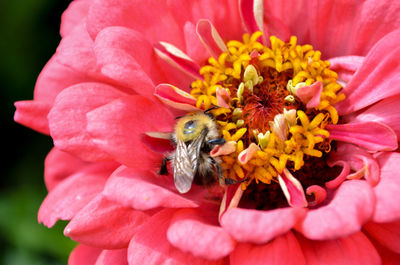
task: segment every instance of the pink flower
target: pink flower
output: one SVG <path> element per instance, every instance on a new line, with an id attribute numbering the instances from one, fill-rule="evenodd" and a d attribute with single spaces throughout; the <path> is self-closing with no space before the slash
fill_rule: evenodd
<path id="1" fill-rule="evenodd" d="M 40 74 L 35 89 L 34 100 L 17 102 L 16 121 L 53 138 L 55 146 L 46 159 L 45 182 L 49 192 L 39 211 L 38 221 L 51 228 L 58 220 L 70 220 L 64 233 L 80 244 L 71 254 L 68 264 L 400 264 L 400 155 L 397 148 L 400 134 L 400 65 L 400 30 L 400 4 L 395 1 L 227 1 L 178 1 L 74 0 L 63 15 L 61 29 L 62 40 L 56 52 Z M 157 176 L 162 159 L 171 149 L 167 133 L 174 131 L 175 117 L 217 105 L 221 108 L 211 111 L 227 144 L 214 149 L 211 154 L 219 159 L 225 175 L 241 183 L 221 187 L 217 185 L 211 188 L 194 185 L 188 193 L 180 194 L 175 188 L 172 175 Z"/>

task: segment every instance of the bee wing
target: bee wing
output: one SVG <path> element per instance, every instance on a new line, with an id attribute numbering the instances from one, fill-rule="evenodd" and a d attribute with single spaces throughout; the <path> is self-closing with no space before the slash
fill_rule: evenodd
<path id="1" fill-rule="evenodd" d="M 178 140 L 177 145 L 174 162 L 174 182 L 176 187 L 180 193 L 185 193 L 189 191 L 191 187 L 192 183 L 197 171 L 200 154 L 201 147 L 204 141 L 206 133 L 202 132 L 200 136 L 187 146 L 183 141 Z"/>

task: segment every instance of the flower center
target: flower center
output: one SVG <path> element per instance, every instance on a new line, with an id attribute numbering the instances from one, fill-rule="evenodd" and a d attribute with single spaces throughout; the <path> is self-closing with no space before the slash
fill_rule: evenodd
<path id="1" fill-rule="evenodd" d="M 197 107 L 207 109 L 215 105 L 220 108 L 211 111 L 215 118 L 221 134 L 232 148 L 230 152 L 220 155 L 225 178 L 231 178 L 242 182 L 242 189 L 263 190 L 265 186 L 254 188 L 254 185 L 261 183 L 266 184 L 280 183 L 284 191 L 288 188 L 280 177 L 291 172 L 304 184 L 310 184 L 309 178 L 313 178 L 313 174 L 309 174 L 310 166 L 305 164 L 318 158 L 325 165 L 325 154 L 331 150 L 331 142 L 328 131 L 324 128 L 329 124 L 337 124 L 339 119 L 337 112 L 333 105 L 344 99 L 344 94 L 338 94 L 342 87 L 337 83 L 337 74 L 329 69 L 330 63 L 320 59 L 322 53 L 313 50 L 312 45 L 297 45 L 297 38 L 292 36 L 287 44 L 273 35 L 270 39 L 270 47 L 265 46 L 258 41 L 262 35 L 261 31 L 251 35 L 245 34 L 242 42 L 234 40 L 226 43 L 227 51 L 222 53 L 218 58 L 211 57 L 206 65 L 201 68 L 200 73 L 205 79 L 193 81 L 191 93 L 197 100 Z"/>

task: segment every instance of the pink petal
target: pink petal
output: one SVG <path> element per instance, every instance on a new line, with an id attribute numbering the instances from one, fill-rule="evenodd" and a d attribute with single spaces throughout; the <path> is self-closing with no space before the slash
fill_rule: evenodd
<path id="1" fill-rule="evenodd" d="M 90 36 L 94 39 L 100 31 L 107 27 L 116 26 L 121 26 L 133 29 L 138 31 L 145 35 L 145 37 L 153 43 L 160 41 L 168 41 L 173 40 L 175 45 L 179 47 L 183 47 L 183 40 L 181 31 L 168 6 L 166 1 L 148 1 L 144 4 L 140 1 L 111 0 L 99 0 L 93 2 L 89 10 L 87 22 L 87 26 Z"/>
<path id="2" fill-rule="evenodd" d="M 311 17 L 309 16 L 305 17 L 304 14 L 308 13 L 315 8 L 310 1 L 288 0 L 285 1 L 273 0 L 264 1 L 264 20 L 266 29 L 265 32 L 271 35 L 275 35 L 281 39 L 285 40 L 292 35 L 299 37 L 299 42 L 303 44 L 307 43 L 311 43 L 309 35 L 310 34 L 310 30 L 315 24 L 310 24 Z M 285 26 L 278 26 L 281 22 L 276 22 L 280 20 L 283 21 Z"/>
<path id="3" fill-rule="evenodd" d="M 333 163 L 329 161 L 328 160 L 328 165 L 331 167 L 338 166 L 342 166 L 342 170 L 340 174 L 334 179 L 325 183 L 325 186 L 330 189 L 334 189 L 340 186 L 346 179 L 350 172 L 350 167 L 348 162 L 347 161 L 339 160 Z"/>
<path id="4" fill-rule="evenodd" d="M 176 212 L 167 231 L 167 236 L 169 243 L 185 252 L 189 252 L 195 256 L 206 259 L 215 260 L 220 259 L 228 255 L 235 247 L 235 242 L 226 231 L 221 227 L 209 224 L 206 218 L 202 216 L 199 210 L 188 210 L 187 209 Z"/>
<path id="5" fill-rule="evenodd" d="M 264 16 L 263 9 L 263 1 L 259 0 L 241 0 L 239 1 L 240 13 L 241 17 L 244 24 L 248 32 L 251 33 L 258 31 L 264 32 L 264 25 L 263 20 Z M 263 42 L 266 43 L 265 36 L 264 37 Z"/>
<path id="6" fill-rule="evenodd" d="M 387 34 L 399 28 L 400 24 L 400 20 L 397 15 L 399 11 L 400 7 L 397 2 L 387 1 L 371 1 L 361 2 L 328 0 L 321 2 L 310 2 L 308 8 L 309 12 L 307 18 L 302 17 L 305 24 L 303 27 L 311 28 L 310 32 L 304 32 L 309 34 L 310 41 L 306 41 L 306 43 L 312 43 L 316 50 L 320 50 L 327 58 L 342 55 L 365 55 L 371 48 L 376 43 Z M 299 20 L 298 14 L 305 14 L 298 12 L 292 15 Z M 295 35 L 299 36 L 296 31 Z"/>
<path id="7" fill-rule="evenodd" d="M 199 39 L 199 38 L 196 31 L 196 25 L 189 21 L 186 21 L 184 25 L 184 33 L 186 48 L 186 52 L 188 56 L 201 65 L 203 65 L 205 61 L 209 58 L 209 54 L 204 46 Z"/>
<path id="8" fill-rule="evenodd" d="M 326 128 L 330 134 L 329 138 L 334 140 L 343 141 L 355 144 L 365 148 L 371 151 L 388 151 L 397 149 L 398 145 L 397 140 L 397 136 L 393 130 L 388 126 L 382 123 L 378 122 L 368 122 L 351 123 L 347 124 L 331 125 L 326 126 Z"/>
<path id="9" fill-rule="evenodd" d="M 327 59 L 330 63 L 331 64 L 330 69 L 338 73 L 340 79 L 348 83 L 351 79 L 356 71 L 359 69 L 362 64 L 364 60 L 364 56 L 357 56 L 354 55 L 350 56 L 344 56 Z"/>
<path id="10" fill-rule="evenodd" d="M 105 186 L 103 193 L 109 200 L 115 201 L 126 207 L 131 207 L 138 210 L 145 210 L 154 209 L 159 207 L 174 208 L 187 208 L 198 207 L 197 203 L 178 194 L 173 186 L 173 182 L 171 177 L 168 182 L 162 180 L 160 176 L 155 176 L 154 172 L 145 171 L 132 168 L 120 167 L 112 176 Z M 163 187 L 163 183 L 166 187 L 168 185 L 175 191 Z"/>
<path id="11" fill-rule="evenodd" d="M 327 193 L 325 189 L 317 185 L 311 185 L 313 186 L 309 186 L 306 190 L 307 195 L 313 195 L 315 199 L 314 200 L 314 201 L 309 203 L 309 206 L 315 206 L 321 203 L 326 199 L 327 195 Z"/>
<path id="12" fill-rule="evenodd" d="M 196 99 L 186 92 L 172 85 L 166 84 L 159 84 L 156 88 L 154 94 L 159 99 L 165 104 L 176 109 L 183 110 L 188 111 L 186 112 L 198 111 L 199 109 L 195 107 Z"/>
<path id="13" fill-rule="evenodd" d="M 91 78 L 85 73 L 80 73 L 60 63 L 58 57 L 60 56 L 56 53 L 49 61 L 43 69 L 38 78 L 35 87 L 34 95 L 34 99 L 38 101 L 48 102 L 52 105 L 57 95 L 64 89 L 75 84 L 94 81 L 95 80 Z"/>
<path id="14" fill-rule="evenodd" d="M 64 180 L 47 195 L 39 210 L 38 217 L 38 221 L 51 228 L 58 220 L 70 220 L 98 194 L 102 191 L 107 178 L 116 167 L 115 163 L 107 163 L 99 163 L 88 167 L 68 178 Z"/>
<path id="15" fill-rule="evenodd" d="M 222 107 L 229 108 L 230 96 L 226 89 L 221 87 L 218 87 L 216 90 L 217 105 L 220 107 Z"/>
<path id="16" fill-rule="evenodd" d="M 299 244 L 292 232 L 288 232 L 287 234 L 276 238 L 270 243 L 262 245 L 256 245 L 248 243 L 240 243 L 232 253 L 230 257 L 230 265 L 279 265 L 283 264 L 288 265 L 306 265 L 303 254 Z"/>
<path id="17" fill-rule="evenodd" d="M 343 236 L 347 236 L 360 230 L 363 224 L 372 217 L 375 204 L 375 198 L 371 188 L 366 182 L 358 180 L 345 181 L 337 190 L 329 203 L 318 208 L 309 211 L 307 215 L 301 223 L 295 228 L 309 239 L 320 240 L 332 239 Z"/>
<path id="18" fill-rule="evenodd" d="M 19 123 L 41 133 L 49 135 L 50 134 L 48 121 L 47 119 L 47 115 L 50 110 L 51 106 L 49 103 L 37 101 L 21 101 L 15 102 L 16 111 L 14 115 L 14 120 Z"/>
<path id="19" fill-rule="evenodd" d="M 309 108 L 314 108 L 318 106 L 319 106 L 320 102 L 321 93 L 323 89 L 321 80 L 309 86 L 301 87 L 297 90 L 296 95 L 300 98 L 302 102 L 307 104 L 306 107 Z"/>
<path id="20" fill-rule="evenodd" d="M 161 133 L 162 134 L 168 135 L 168 138 L 163 138 L 159 137 L 158 138 L 156 134 L 160 134 L 160 133 L 154 132 L 149 132 L 142 134 L 140 138 L 143 143 L 152 151 L 162 154 L 166 154 L 174 151 L 174 147 L 171 141 L 171 133 Z"/>
<path id="21" fill-rule="evenodd" d="M 287 200 L 289 205 L 293 207 L 307 207 L 308 204 L 306 199 L 305 196 L 303 188 L 301 184 L 290 172 L 290 171 L 285 168 L 282 173 L 278 175 L 279 184 L 280 184 L 282 190 Z"/>
<path id="22" fill-rule="evenodd" d="M 239 242 L 249 242 L 259 244 L 266 243 L 271 240 L 290 231 L 296 223 L 303 219 L 306 214 L 307 210 L 303 208 L 284 208 L 267 211 L 263 211 L 237 208 L 233 208 L 227 211 L 221 218 L 221 226 L 227 231 Z"/>
<path id="23" fill-rule="evenodd" d="M 222 145 L 218 145 L 211 150 L 210 155 L 211 157 L 215 157 L 219 156 L 226 155 L 230 154 L 236 151 L 236 149 L 237 143 L 234 141 L 229 141 Z"/>
<path id="24" fill-rule="evenodd" d="M 225 187 L 225 191 L 220 205 L 219 215 L 219 219 L 220 221 L 224 213 L 230 209 L 235 208 L 239 205 L 240 200 L 244 192 L 242 188 L 240 183 L 237 184 L 229 185 Z"/>
<path id="25" fill-rule="evenodd" d="M 159 103 L 137 95 L 116 100 L 92 111 L 87 114 L 87 129 L 96 145 L 109 154 L 116 160 L 128 166 L 133 166 L 137 165 L 143 168 L 154 168 L 157 163 L 161 160 L 161 156 L 150 151 L 140 139 L 142 134 L 149 131 L 163 131 L 165 132 L 172 131 L 172 127 L 175 122 L 170 112 Z"/>
<path id="26" fill-rule="evenodd" d="M 45 160 L 45 171 L 44 173 L 45 183 L 48 191 L 52 190 L 55 187 L 62 181 L 66 178 L 88 166 L 90 163 L 84 161 L 78 158 L 60 150 L 54 147 L 47 156 Z"/>
<path id="27" fill-rule="evenodd" d="M 58 63 L 65 66 L 82 75 L 84 75 L 101 80 L 105 80 L 105 79 L 100 72 L 100 67 L 98 67 L 93 49 L 93 41 L 90 37 L 86 29 L 84 20 L 79 25 L 75 26 L 73 30 L 67 35 L 62 39 L 57 49 L 57 56 L 56 58 Z"/>
<path id="28" fill-rule="evenodd" d="M 341 173 L 337 178 L 337 181 L 332 182 L 327 182 L 326 186 L 329 188 L 335 188 L 339 184 L 346 178 L 351 179 L 358 175 L 358 178 L 364 177 L 371 186 L 375 186 L 379 182 L 380 176 L 380 170 L 379 165 L 374 157 L 370 156 L 372 155 L 364 149 L 356 146 L 352 144 L 343 143 L 339 143 L 336 150 L 330 153 L 329 159 L 328 163 L 331 165 L 343 163 L 344 167 Z M 352 171 L 353 170 L 357 172 L 349 175 L 349 165 Z"/>
<path id="29" fill-rule="evenodd" d="M 188 20 L 192 23 L 196 24 L 199 20 L 204 19 L 211 21 L 212 23 L 221 35 L 226 40 L 240 39 L 243 33 L 241 20 L 239 14 L 238 1 L 226 0 L 217 1 L 211 0 L 201 0 L 197 1 L 168 1 L 168 5 L 174 17 L 182 29 Z"/>
<path id="30" fill-rule="evenodd" d="M 400 154 L 396 153 L 384 153 L 378 157 L 379 164 L 381 168 L 381 179 L 379 183 L 374 187 L 374 191 L 376 198 L 376 205 L 373 220 L 380 223 L 385 222 L 392 222 L 400 219 L 400 192 L 399 194 L 400 186 L 400 180 L 399 176 L 400 166 Z"/>
<path id="31" fill-rule="evenodd" d="M 400 29 L 389 34 L 380 40 L 369 53 L 366 57 L 363 64 L 355 74 L 350 83 L 345 87 L 343 91 L 346 95 L 346 100 L 342 101 L 335 105 L 335 107 L 341 115 L 350 113 L 361 109 L 388 97 L 399 94 L 399 90 L 397 86 L 392 84 L 400 83 L 400 77 L 398 74 L 400 70 L 400 64 L 396 63 L 400 60 L 400 48 L 397 44 L 400 40 Z"/>
<path id="32" fill-rule="evenodd" d="M 169 209 L 165 209 L 154 215 L 144 224 L 139 229 L 130 242 L 128 250 L 128 260 L 129 264 L 159 264 L 178 265 L 193 264 L 195 265 L 222 264 L 222 261 L 208 261 L 199 257 L 195 257 L 189 253 L 185 253 L 174 247 L 167 241 L 167 231 L 172 217 L 176 210 Z"/>
<path id="33" fill-rule="evenodd" d="M 287 25 L 287 17 L 285 16 L 283 20 L 270 14 L 266 15 L 264 15 L 264 34 L 263 38 L 266 38 L 270 36 L 275 36 L 284 41 L 289 41 L 291 34 L 291 32 Z M 266 9 L 264 6 L 264 13 Z"/>
<path id="34" fill-rule="evenodd" d="M 300 236 L 298 238 L 299 242 L 304 254 L 307 265 L 321 265 L 319 264 L 330 265 L 377 265 L 381 264 L 379 255 L 373 245 L 363 233 L 359 232 L 349 236 L 333 240 L 317 241 L 307 239 Z"/>
<path id="35" fill-rule="evenodd" d="M 64 230 L 64 234 L 74 240 L 95 247 L 111 249 L 122 248 L 127 247 L 130 240 L 140 226 L 148 220 L 148 215 L 142 212 L 133 210 L 133 209 L 121 206 L 105 199 L 102 195 L 98 195 L 85 207 L 75 215 L 73 219 L 69 223 Z"/>
<path id="36" fill-rule="evenodd" d="M 84 244 L 79 244 L 71 253 L 68 260 L 68 265 L 95 265 L 96 261 L 98 257 L 102 251 L 101 249 L 91 247 L 83 245 Z"/>
<path id="37" fill-rule="evenodd" d="M 110 156 L 96 146 L 93 142 L 90 136 L 85 129 L 87 124 L 86 114 L 92 110 L 122 96 L 127 95 L 110 86 L 99 83 L 82 83 L 68 88 L 62 91 L 58 96 L 48 116 L 51 135 L 54 141 L 55 146 L 60 149 L 71 153 L 79 157 L 84 160 L 92 161 L 110 159 Z"/>
<path id="38" fill-rule="evenodd" d="M 207 49 L 211 56 L 215 57 L 213 58 L 218 58 L 221 53 L 223 52 L 227 52 L 227 48 L 224 42 L 218 32 L 213 25 L 209 20 L 202 19 L 197 22 L 196 31 L 201 41 Z"/>
<path id="39" fill-rule="evenodd" d="M 393 129 L 396 133 L 399 140 L 400 134 L 400 111 L 398 107 L 400 103 L 400 95 L 390 97 L 380 101 L 370 107 L 355 115 L 351 115 L 350 117 L 343 117 L 347 120 L 351 122 L 355 122 L 374 121 L 383 123 L 387 125 Z"/>
<path id="40" fill-rule="evenodd" d="M 110 27 L 101 31 L 96 37 L 94 45 L 94 51 L 98 64 L 101 68 L 101 72 L 108 77 L 116 81 L 122 85 L 130 88 L 142 95 L 150 95 L 154 90 L 153 84 L 163 82 L 167 80 L 163 72 L 157 63 L 157 59 L 152 46 L 141 33 L 124 27 Z"/>
<path id="41" fill-rule="evenodd" d="M 63 37 L 69 34 L 75 27 L 81 23 L 86 16 L 88 12 L 91 2 L 92 1 L 83 0 L 79 0 L 81 1 L 72 1 L 66 10 L 62 15 L 60 33 L 62 37 Z"/>
<path id="42" fill-rule="evenodd" d="M 113 250 L 103 250 L 99 256 L 95 264 L 96 265 L 128 265 L 127 256 L 127 250 L 128 249 L 124 248 L 123 249 Z"/>
<path id="43" fill-rule="evenodd" d="M 393 252 L 388 249 L 377 242 L 377 241 L 370 237 L 370 239 L 374 245 L 374 246 L 378 252 L 382 260 L 382 265 L 400 265 L 400 254 L 396 253 Z"/>
<path id="44" fill-rule="evenodd" d="M 182 51 L 173 45 L 169 43 L 165 42 L 160 42 L 156 44 L 155 43 L 154 47 L 156 54 L 162 59 L 173 67 L 177 68 L 179 70 L 183 73 L 188 75 L 194 79 L 200 79 L 204 78 L 199 74 L 200 66 L 187 55 Z"/>
<path id="45" fill-rule="evenodd" d="M 241 152 L 238 156 L 238 161 L 243 165 L 247 164 L 247 162 L 251 160 L 251 159 L 258 150 L 259 152 L 260 148 L 255 143 L 251 143 L 248 148 L 247 148 Z"/>
<path id="46" fill-rule="evenodd" d="M 389 223 L 374 223 L 372 222 L 365 224 L 363 228 L 367 231 L 367 233 L 380 243 L 383 246 L 396 253 L 400 253 L 400 221 Z"/>

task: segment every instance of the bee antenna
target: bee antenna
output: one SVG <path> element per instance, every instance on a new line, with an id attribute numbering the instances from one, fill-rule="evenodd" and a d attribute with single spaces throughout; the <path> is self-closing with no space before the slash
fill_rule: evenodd
<path id="1" fill-rule="evenodd" d="M 219 108 L 220 107 L 214 106 L 204 111 L 204 114 L 206 114 L 212 110 Z"/>
<path id="2" fill-rule="evenodd" d="M 187 116 L 185 115 L 180 115 L 182 116 L 178 116 L 173 119 L 177 120 L 181 118 Z"/>

